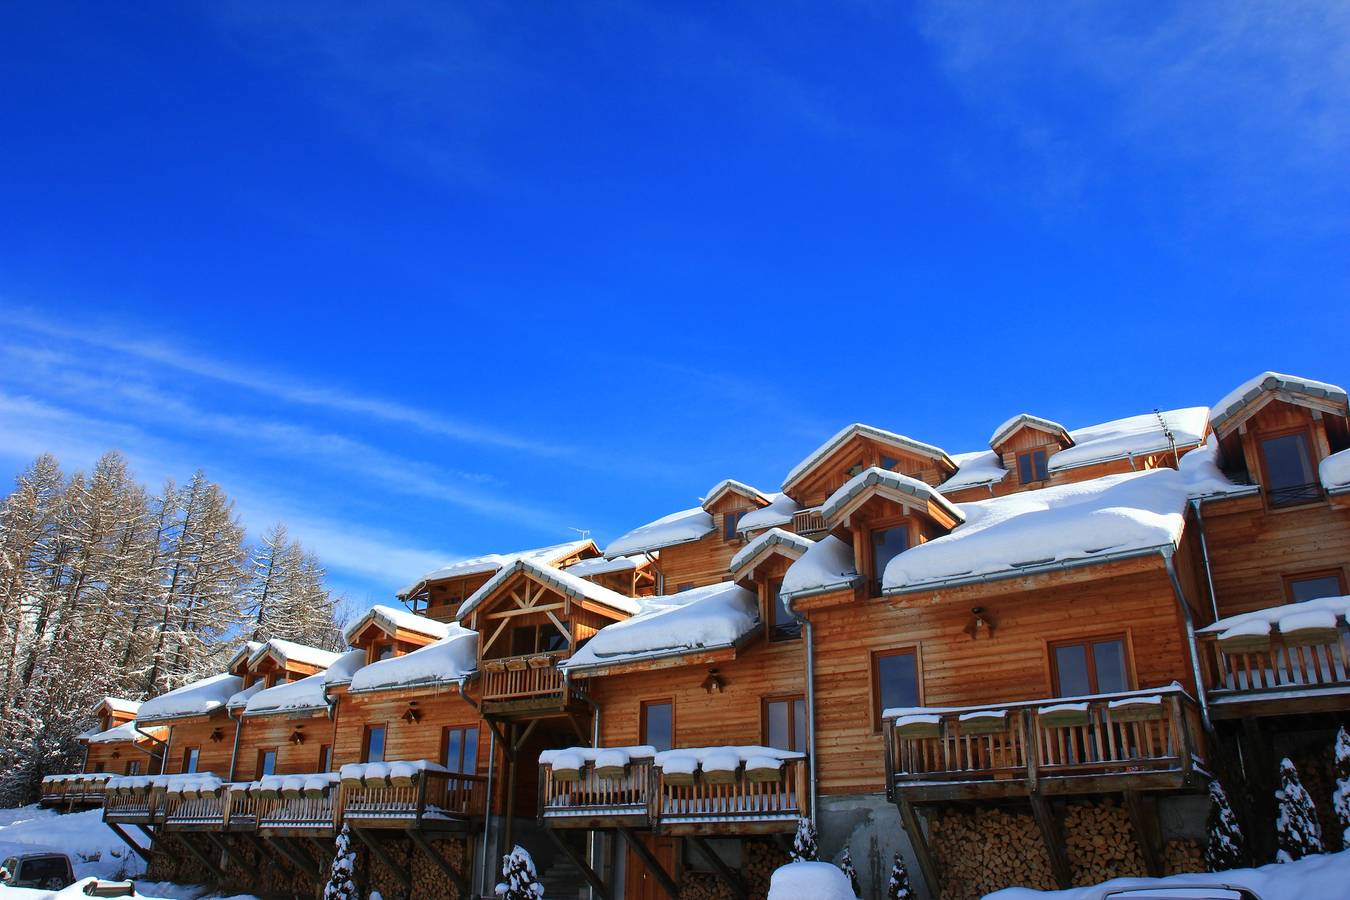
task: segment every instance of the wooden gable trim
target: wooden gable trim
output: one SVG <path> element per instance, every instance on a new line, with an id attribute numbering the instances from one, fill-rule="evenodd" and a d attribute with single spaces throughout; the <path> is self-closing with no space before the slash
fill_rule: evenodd
<path id="1" fill-rule="evenodd" d="M 755 579 L 755 571 L 761 566 L 775 557 L 779 557 L 789 562 L 795 561 L 803 555 L 803 551 L 789 545 L 780 543 L 771 543 L 757 552 L 748 560 L 731 573 L 734 580 L 738 581 Z"/>
<path id="2" fill-rule="evenodd" d="M 1350 412 L 1345 405 L 1307 395 L 1279 389 L 1265 391 L 1259 396 L 1249 401 L 1221 422 L 1214 431 L 1221 439 L 1238 430 L 1268 405 L 1277 401 L 1323 413 L 1346 417 Z"/>
<path id="3" fill-rule="evenodd" d="M 849 528 L 853 528 L 853 517 L 865 506 L 877 499 L 887 500 L 900 505 L 907 515 L 912 512 L 916 512 L 934 522 L 947 531 L 952 530 L 960 521 L 953 517 L 949 511 L 936 504 L 933 500 L 894 490 L 883 483 L 867 487 L 836 511 L 834 517 L 835 522 Z"/>

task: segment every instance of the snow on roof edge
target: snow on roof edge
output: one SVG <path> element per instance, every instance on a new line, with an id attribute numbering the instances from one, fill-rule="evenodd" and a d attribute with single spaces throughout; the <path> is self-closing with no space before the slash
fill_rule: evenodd
<path id="1" fill-rule="evenodd" d="M 821 507 L 821 515 L 828 522 L 834 519 L 841 507 L 871 487 L 881 485 L 917 498 L 936 503 L 943 508 L 958 522 L 965 522 L 966 515 L 936 489 L 926 483 L 911 477 L 873 466 L 854 476 L 831 495 Z"/>
<path id="2" fill-rule="evenodd" d="M 942 448 L 873 426 L 862 423 L 853 423 L 843 428 L 790 470 L 781 487 L 782 491 L 786 491 L 807 472 L 836 449 L 849 438 L 856 434 L 860 434 L 890 445 L 903 448 L 916 453 L 945 460 L 955 468 L 948 454 Z"/>

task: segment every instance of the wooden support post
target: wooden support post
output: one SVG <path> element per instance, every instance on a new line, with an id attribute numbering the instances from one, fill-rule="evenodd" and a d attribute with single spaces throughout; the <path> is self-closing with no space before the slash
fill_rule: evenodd
<path id="1" fill-rule="evenodd" d="M 908 835 L 931 895 L 935 897 L 941 896 L 940 877 L 916 811 L 912 803 L 902 798 L 897 802 L 903 826 Z"/>
<path id="2" fill-rule="evenodd" d="M 1246 822 L 1255 826 L 1246 828 L 1246 835 L 1253 861 L 1264 861 L 1274 857 L 1276 849 L 1276 835 L 1273 826 L 1277 814 L 1274 791 L 1278 783 L 1276 763 L 1270 750 L 1271 738 L 1262 728 L 1260 720 L 1244 717 L 1241 721 L 1242 730 L 1240 741 L 1245 790 L 1241 796 L 1242 815 Z"/>
<path id="3" fill-rule="evenodd" d="M 470 895 L 470 887 L 465 877 L 454 868 L 430 843 L 424 834 L 416 829 L 409 829 L 407 833 L 412 842 L 454 883 L 459 900 L 467 900 Z M 471 850 L 465 856 L 471 859 Z M 466 842 L 466 850 L 469 849 Z"/>
<path id="4" fill-rule="evenodd" d="M 204 832 L 206 838 L 222 855 L 222 867 L 228 867 L 230 859 L 233 857 L 233 851 L 222 837 L 212 832 Z"/>
<path id="5" fill-rule="evenodd" d="M 749 900 L 749 894 L 744 883 L 737 873 L 733 872 L 708 844 L 702 836 L 694 835 L 689 838 L 692 845 L 712 867 L 716 875 L 728 888 L 736 900 Z"/>
<path id="6" fill-rule="evenodd" d="M 664 869 L 646 845 L 628 828 L 624 826 L 618 826 L 618 830 L 629 846 L 642 862 L 655 879 L 661 888 L 671 900 L 677 900 L 679 893 L 679 886 L 669 874 Z"/>
<path id="7" fill-rule="evenodd" d="M 111 822 L 107 822 L 107 827 L 111 830 L 139 856 L 148 864 L 151 862 L 151 854 L 150 849 L 141 845 L 122 829 L 119 824 Z"/>
<path id="8" fill-rule="evenodd" d="M 218 883 L 223 883 L 226 877 L 223 871 L 208 855 L 200 851 L 188 838 L 188 834 L 182 833 L 177 835 L 180 842 L 210 873 L 214 874 Z"/>
<path id="9" fill-rule="evenodd" d="M 509 728 L 510 739 L 504 746 L 508 751 L 508 758 L 506 792 L 503 811 L 504 820 L 504 848 L 513 848 L 514 826 L 514 802 L 517 762 L 516 755 L 516 740 L 517 726 L 513 722 Z"/>
<path id="10" fill-rule="evenodd" d="M 297 869 L 307 876 L 317 880 L 321 877 L 321 873 L 312 860 L 298 854 L 295 849 L 289 846 L 282 837 L 267 837 L 265 839 L 270 847 L 278 852 Z"/>
<path id="11" fill-rule="evenodd" d="M 1148 875 L 1152 877 L 1161 877 L 1165 874 L 1161 841 L 1161 829 L 1158 820 L 1158 808 L 1153 798 L 1145 798 L 1138 791 L 1128 790 L 1124 792 L 1124 800 L 1135 834 L 1136 840 L 1140 847 Z"/>
<path id="12" fill-rule="evenodd" d="M 1053 872 L 1060 890 L 1072 887 L 1072 868 L 1068 858 L 1058 820 L 1050 802 L 1043 795 L 1031 794 L 1030 801 L 1034 818 L 1041 832 L 1051 863 Z"/>
<path id="13" fill-rule="evenodd" d="M 603 900 L 612 900 L 613 894 L 602 878 L 593 870 L 584 857 L 579 854 L 559 836 L 554 828 L 545 827 L 544 831 L 569 860 L 576 866 L 593 889 L 596 896 Z"/>
<path id="14" fill-rule="evenodd" d="M 375 836 L 366 832 L 364 828 L 351 827 L 350 830 L 369 848 L 371 852 L 394 876 L 404 888 L 406 894 L 410 894 L 412 889 L 411 873 L 398 865 L 393 861 Z"/>

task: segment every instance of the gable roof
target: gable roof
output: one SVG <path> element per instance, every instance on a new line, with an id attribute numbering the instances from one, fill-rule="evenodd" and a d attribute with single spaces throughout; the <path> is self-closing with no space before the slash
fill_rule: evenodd
<path id="1" fill-rule="evenodd" d="M 247 700 L 244 709 L 244 715 L 260 715 L 284 712 L 289 713 L 327 708 L 325 673 L 321 672 L 294 681 L 276 685 L 254 693 Z"/>
<path id="2" fill-rule="evenodd" d="M 1209 410 L 1205 407 L 1189 407 L 1141 414 L 1075 429 L 1070 432 L 1074 445 L 1051 455 L 1048 460 L 1049 471 L 1055 472 L 1087 465 L 1148 455 L 1165 451 L 1170 447 L 1164 427 L 1171 432 L 1178 449 L 1201 444 L 1209 430 Z"/>
<path id="3" fill-rule="evenodd" d="M 416 581 L 398 591 L 397 597 L 404 599 L 415 594 L 431 582 L 467 576 L 495 573 L 518 557 L 529 557 L 555 564 L 585 550 L 588 546 L 600 553 L 591 539 L 580 539 L 543 547 L 501 554 L 491 553 L 450 563 L 424 575 Z"/>
<path id="4" fill-rule="evenodd" d="M 141 706 L 136 720 L 141 723 L 210 714 L 224 707 L 233 695 L 242 689 L 242 678 L 223 672 L 189 684 L 146 701 Z"/>
<path id="5" fill-rule="evenodd" d="M 138 723 L 135 719 L 109 729 L 80 737 L 81 742 L 90 743 L 110 743 L 146 741 L 150 738 L 136 730 Z M 151 737 L 163 740 L 167 735 L 167 728 L 159 727 L 145 729 Z"/>
<path id="6" fill-rule="evenodd" d="M 1024 427 L 1028 427 L 1048 433 L 1058 440 L 1065 446 L 1072 446 L 1073 440 L 1068 431 L 1061 424 L 1045 418 L 1026 413 L 1021 413 L 1010 418 L 997 428 L 989 440 L 990 449 L 996 449 L 1017 431 Z"/>
<path id="7" fill-rule="evenodd" d="M 1267 371 L 1252 378 L 1232 390 L 1215 404 L 1211 413 L 1211 422 L 1215 430 L 1229 431 L 1242 418 L 1241 414 L 1246 407 L 1266 393 L 1280 393 L 1293 400 L 1301 398 L 1339 407 L 1342 415 L 1346 414 L 1347 396 L 1345 389 L 1339 386 L 1306 378 Z"/>
<path id="8" fill-rule="evenodd" d="M 853 437 L 858 436 L 867 438 L 899 451 L 935 459 L 955 470 L 955 465 L 945 451 L 938 447 L 918 441 L 896 433 L 861 423 L 854 423 L 843 428 L 794 467 L 789 473 L 782 485 L 782 491 L 787 491 Z"/>
<path id="9" fill-rule="evenodd" d="M 1007 478 L 1009 470 L 1003 467 L 1001 456 L 992 450 L 953 454 L 952 459 L 958 466 L 957 472 L 939 485 L 939 490 L 945 493 L 996 484 Z"/>
<path id="10" fill-rule="evenodd" d="M 753 563 L 764 553 L 777 549 L 794 560 L 800 557 L 814 542 L 809 539 L 774 526 L 757 536 L 733 556 L 729 565 L 729 570 L 735 580 L 742 578 L 742 571 Z"/>
<path id="11" fill-rule="evenodd" d="M 250 655 L 248 660 L 250 667 L 254 666 L 265 657 L 270 655 L 285 668 L 292 663 L 317 667 L 323 669 L 335 662 L 340 654 L 282 639 L 273 638 L 261 643 Z"/>
<path id="12" fill-rule="evenodd" d="M 743 496 L 751 500 L 761 507 L 766 506 L 771 502 L 769 497 L 750 485 L 731 479 L 724 479 L 716 484 L 707 493 L 701 505 L 701 509 L 708 510 L 725 495 L 732 493 Z"/>
<path id="13" fill-rule="evenodd" d="M 631 614 L 638 612 L 640 607 L 637 601 L 566 571 L 528 558 L 518 558 L 509 566 L 502 569 L 472 595 L 462 604 L 457 618 L 461 620 L 497 591 L 513 576 L 520 573 L 574 600 L 585 600 L 598 603 L 620 612 Z"/>
<path id="14" fill-rule="evenodd" d="M 926 505 L 931 504 L 938 507 L 957 523 L 964 521 L 965 514 L 933 487 L 917 479 L 877 467 L 870 467 L 852 478 L 832 494 L 821 507 L 821 514 L 827 523 L 833 525 L 838 517 L 858 498 L 869 492 L 881 494 L 903 502 L 917 500 Z"/>
<path id="15" fill-rule="evenodd" d="M 371 624 L 375 624 L 389 635 L 400 629 L 434 639 L 444 638 L 448 632 L 447 624 L 408 611 L 377 604 L 344 629 L 344 638 L 349 644 Z"/>
<path id="16" fill-rule="evenodd" d="M 639 570 L 650 566 L 652 561 L 645 556 L 635 555 L 610 559 L 603 557 L 596 557 L 580 561 L 567 567 L 565 571 L 580 577 L 591 577 L 622 572 Z"/>
<path id="17" fill-rule="evenodd" d="M 249 640 L 239 647 L 231 657 L 226 666 L 226 671 L 232 671 L 235 667 L 241 663 L 248 663 L 255 652 L 264 646 L 263 642 Z"/>
<path id="18" fill-rule="evenodd" d="M 358 670 L 351 679 L 351 689 L 353 693 L 424 686 L 439 685 L 462 682 L 476 671 L 478 633 L 455 624 L 446 637 L 436 642 L 403 655 L 375 662 Z"/>
<path id="19" fill-rule="evenodd" d="M 738 524 L 738 531 L 745 532 L 792 523 L 795 512 L 801 511 L 798 503 L 784 493 L 777 492 L 766 496 L 770 502 L 768 506 L 746 512 L 741 518 Z"/>
<path id="20" fill-rule="evenodd" d="M 712 517 L 701 506 L 676 512 L 634 529 L 614 540 L 605 548 L 604 555 L 611 558 L 638 554 L 658 550 L 666 547 L 698 540 L 714 531 L 715 527 Z"/>
<path id="21" fill-rule="evenodd" d="M 136 715 L 142 702 L 116 697 L 108 696 L 101 699 L 91 710 L 92 714 L 97 715 L 105 708 L 112 713 Z"/>

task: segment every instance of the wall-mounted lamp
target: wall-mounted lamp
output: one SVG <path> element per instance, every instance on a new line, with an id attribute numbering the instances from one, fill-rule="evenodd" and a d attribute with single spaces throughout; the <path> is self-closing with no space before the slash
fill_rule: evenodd
<path id="1" fill-rule="evenodd" d="M 982 637 L 992 637 L 995 630 L 995 623 L 987 611 L 982 607 L 973 607 L 971 611 L 971 617 L 963 630 L 972 640 Z"/>
<path id="2" fill-rule="evenodd" d="M 724 681 L 719 674 L 718 669 L 710 668 L 707 676 L 702 683 L 702 687 L 708 694 L 721 693 L 725 685 Z"/>

